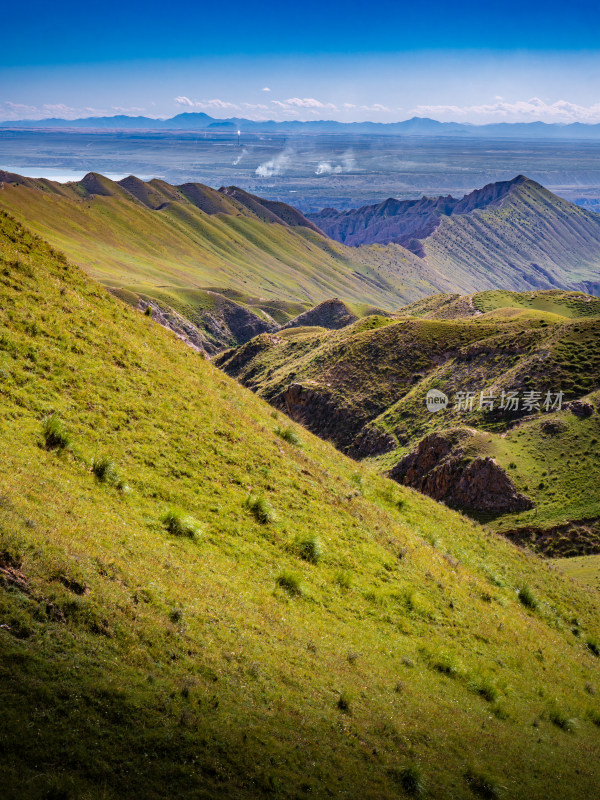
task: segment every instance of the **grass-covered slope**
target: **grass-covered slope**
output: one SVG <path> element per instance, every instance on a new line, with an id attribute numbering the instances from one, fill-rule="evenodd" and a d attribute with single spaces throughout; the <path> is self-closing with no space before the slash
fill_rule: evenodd
<path id="1" fill-rule="evenodd" d="M 466 297 L 444 295 L 420 301 L 402 310 L 403 316 L 396 320 L 373 315 L 337 332 L 311 328 L 261 335 L 239 349 L 221 355 L 217 361 L 226 371 L 342 449 L 358 457 L 377 457 L 377 468 L 388 471 L 427 434 L 457 427 L 471 430 L 464 457 L 493 457 L 510 475 L 518 490 L 531 498 L 536 508 L 494 520 L 496 529 L 511 530 L 527 526 L 544 529 L 582 521 L 581 538 L 572 531 L 552 531 L 562 542 L 553 555 L 600 549 L 598 481 L 600 425 L 596 392 L 600 387 L 600 309 L 597 299 L 580 293 L 551 291 L 530 293 L 486 292 Z M 522 406 L 517 410 L 499 411 L 501 392 L 538 392 L 539 411 Z M 569 410 L 543 409 L 545 394 L 562 392 L 564 403 L 578 399 L 589 405 L 591 416 L 581 418 Z M 426 409 L 426 395 L 431 388 L 445 393 L 451 400 L 447 410 L 433 414 Z M 459 392 L 472 392 L 472 412 L 455 406 Z M 480 393 L 496 398 L 494 410 L 478 409 Z M 589 522 L 594 530 L 583 530 Z"/>
<path id="2" fill-rule="evenodd" d="M 514 185 L 498 206 L 476 209 L 467 214 L 444 216 L 435 231 L 423 241 L 424 258 L 434 267 L 445 269 L 463 293 L 501 287 L 519 290 L 561 288 L 600 294 L 600 216 L 556 196 L 534 181 L 525 180 Z"/>
<path id="3" fill-rule="evenodd" d="M 90 172 L 81 182 L 64 184 L 0 173 L 0 207 L 18 218 L 103 284 L 149 295 L 167 289 L 176 297 L 194 290 L 212 287 L 270 300 L 314 305 L 333 296 L 359 303 L 370 303 L 388 309 L 446 286 L 444 277 L 422 270 L 418 259 L 400 246 L 359 252 L 324 237 L 296 210 L 277 203 L 271 204 L 235 189 L 216 191 L 200 184 L 186 184 L 177 188 L 157 179 L 146 183 L 132 176 L 118 183 Z"/>
<path id="4" fill-rule="evenodd" d="M 589 798 L 600 780 L 598 596 L 433 501 L 376 476 L 302 429 L 290 430 L 286 420 L 147 317 L 121 303 L 8 217 L 0 216 L 0 432 L 3 456 L 0 465 L 0 752 L 3 798 L 155 798 L 360 797 L 380 800 L 418 793 L 435 797 Z"/>

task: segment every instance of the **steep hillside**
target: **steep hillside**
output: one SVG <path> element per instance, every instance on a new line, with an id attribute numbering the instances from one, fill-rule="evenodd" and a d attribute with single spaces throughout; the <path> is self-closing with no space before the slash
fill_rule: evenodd
<path id="1" fill-rule="evenodd" d="M 496 530 L 512 531 L 516 539 L 552 555 L 600 551 L 600 506 L 598 500 L 600 419 L 596 394 L 600 386 L 600 302 L 595 298 L 579 293 L 551 291 L 516 295 L 504 292 L 487 292 L 467 297 L 448 295 L 430 298 L 403 309 L 400 319 L 371 316 L 337 332 L 306 328 L 258 336 L 243 347 L 220 355 L 215 363 L 319 435 L 332 440 L 339 448 L 358 458 L 375 458 L 378 469 L 449 504 L 492 520 Z M 441 413 L 430 413 L 425 401 L 428 391 L 444 392 L 450 403 Z M 455 429 L 461 435 L 425 441 L 419 453 L 415 449 L 423 437 Z M 514 392 L 520 398 L 518 407 L 499 408 L 503 393 Z M 487 497 L 484 484 L 498 485 L 499 497 Z M 468 483 L 481 488 L 470 496 L 461 488 Z M 490 458 L 500 467 L 489 476 Z M 480 404 L 480 394 L 495 401 Z"/>
<path id="2" fill-rule="evenodd" d="M 286 420 L 146 316 L 121 303 L 16 222 L 0 214 L 0 433 L 3 443 L 0 471 L 0 754 L 3 798 L 161 798 L 359 797 L 383 800 L 420 792 L 440 800 L 504 794 L 516 799 L 591 798 L 600 780 L 600 732 L 596 692 L 600 685 L 599 596 L 424 496 L 380 478 Z"/>
<path id="3" fill-rule="evenodd" d="M 424 239 L 434 232 L 445 216 L 467 214 L 477 209 L 498 207 L 510 192 L 528 180 L 523 176 L 518 176 L 515 180 L 490 184 L 459 199 L 450 196 L 401 201 L 390 198 L 378 204 L 340 212 L 330 207 L 310 216 L 328 236 L 336 240 L 352 246 L 377 243 L 384 244 L 395 242 L 406 247 L 418 246 L 417 240 Z"/>
<path id="4" fill-rule="evenodd" d="M 455 290 L 463 293 L 502 288 L 521 290 L 562 288 L 600 294 L 600 216 L 566 201 L 522 175 L 511 181 L 491 184 L 460 199 L 450 197 L 426 198 L 416 201 L 399 201 L 390 199 L 381 204 L 343 212 L 327 209 L 308 217 L 332 238 L 350 245 L 397 242 L 415 252 L 431 267 L 443 272 L 451 278 Z"/>

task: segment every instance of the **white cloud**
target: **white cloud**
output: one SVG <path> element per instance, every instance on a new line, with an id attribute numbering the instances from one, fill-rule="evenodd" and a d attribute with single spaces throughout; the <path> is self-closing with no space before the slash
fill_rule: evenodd
<path id="1" fill-rule="evenodd" d="M 570 123 L 574 122 L 593 123 L 600 123 L 600 102 L 587 106 L 580 105 L 563 100 L 559 100 L 553 103 L 548 103 L 536 97 L 523 101 L 508 102 L 497 96 L 494 103 L 486 104 L 461 106 L 457 105 L 419 105 L 411 112 L 418 116 L 431 116 L 448 120 L 459 120 L 467 119 L 478 122 L 497 121 L 515 122 L 519 121 L 526 122 L 536 121 Z"/>
<path id="2" fill-rule="evenodd" d="M 111 109 L 119 114 L 132 115 L 143 113 L 147 109 L 140 107 L 130 107 L 112 106 Z M 85 109 L 90 111 L 93 109 Z"/>
<path id="3" fill-rule="evenodd" d="M 240 104 L 243 107 L 250 110 L 268 110 L 268 106 L 263 104 L 255 104 L 244 102 Z"/>
<path id="4" fill-rule="evenodd" d="M 59 118 L 71 120 L 93 116 L 104 116 L 111 115 L 111 111 L 106 109 L 100 108 L 86 107 L 78 108 L 69 106 L 63 103 L 50 104 L 45 104 L 37 106 L 20 103 L 15 103 L 10 100 L 0 104 L 0 120 L 5 121 L 9 121 L 25 119 L 32 120 L 40 120 L 52 118 Z"/>
<path id="5" fill-rule="evenodd" d="M 366 105 L 360 106 L 360 110 L 381 113 L 392 113 L 392 109 L 384 105 L 377 103 L 370 106 Z"/>
<path id="6" fill-rule="evenodd" d="M 207 100 L 200 100 L 194 101 L 185 96 L 179 96 L 174 99 L 177 104 L 182 105 L 189 108 L 226 110 L 240 110 L 240 106 L 236 104 L 218 98 Z"/>
<path id="7" fill-rule="evenodd" d="M 294 97 L 286 100 L 285 103 L 289 106 L 303 108 L 328 109 L 337 110 L 337 107 L 332 103 L 324 103 L 314 98 L 302 98 Z"/>
<path id="8" fill-rule="evenodd" d="M 263 87 L 261 90 L 261 91 L 266 92 L 271 92 L 271 89 L 268 87 Z"/>

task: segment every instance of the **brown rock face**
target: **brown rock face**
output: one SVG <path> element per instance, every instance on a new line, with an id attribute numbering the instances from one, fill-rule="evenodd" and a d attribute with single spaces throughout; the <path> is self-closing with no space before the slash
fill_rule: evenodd
<path id="1" fill-rule="evenodd" d="M 575 400 L 570 402 L 567 406 L 572 413 L 578 417 L 583 418 L 589 417 L 593 414 L 594 408 L 591 403 L 579 400 Z"/>
<path id="2" fill-rule="evenodd" d="M 424 438 L 413 452 L 404 457 L 389 473 L 390 477 L 400 483 L 416 489 L 427 495 L 452 507 L 473 511 L 498 514 L 528 509 L 533 507 L 532 501 L 517 490 L 509 475 L 491 457 L 466 458 L 461 443 L 466 434 L 457 432 L 447 434 L 435 433 Z"/>
<path id="3" fill-rule="evenodd" d="M 395 438 L 389 434 L 374 427 L 366 426 L 356 437 L 348 451 L 349 456 L 360 460 L 364 458 L 378 455 L 389 452 L 397 447 L 397 442 Z"/>
<path id="4" fill-rule="evenodd" d="M 298 383 L 293 383 L 275 399 L 275 404 L 284 410 L 290 417 L 321 437 L 330 440 L 339 448 L 345 451 L 351 444 L 358 431 L 365 425 L 366 418 L 339 406 L 334 397 L 330 397 L 321 389 L 305 386 Z"/>

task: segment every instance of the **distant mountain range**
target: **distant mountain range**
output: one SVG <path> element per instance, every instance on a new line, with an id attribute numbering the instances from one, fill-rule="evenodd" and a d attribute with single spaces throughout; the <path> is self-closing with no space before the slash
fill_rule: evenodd
<path id="1" fill-rule="evenodd" d="M 307 217 L 321 230 L 330 237 L 346 245 L 401 245 L 417 255 L 431 267 L 448 276 L 465 291 L 466 286 L 493 288 L 489 283 L 491 275 L 497 288 L 566 288 L 600 294 L 600 216 L 577 206 L 553 194 L 536 182 L 520 175 L 512 180 L 490 184 L 459 199 L 449 196 L 408 201 L 401 201 L 390 198 L 381 203 L 347 211 L 325 210 Z"/>
<path id="2" fill-rule="evenodd" d="M 571 124 L 535 122 L 525 123 L 493 123 L 481 125 L 451 122 L 442 122 L 428 118 L 414 117 L 405 121 L 388 123 L 364 122 L 340 122 L 332 120 L 308 121 L 293 120 L 280 122 L 272 120 L 258 121 L 235 117 L 224 119 L 214 118 L 202 112 L 180 113 L 170 119 L 158 119 L 142 116 L 135 117 L 123 115 L 84 118 L 71 120 L 56 118 L 37 120 L 17 120 L 0 122 L 0 128 L 21 129 L 63 129 L 171 131 L 200 131 L 235 134 L 239 129 L 246 133 L 368 133 L 415 136 L 436 136 L 492 138 L 572 138 L 577 139 L 600 138 L 600 124 L 587 124 L 576 122 Z"/>

